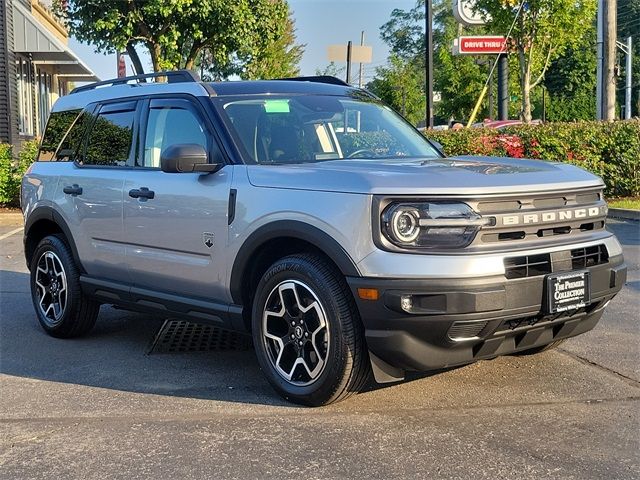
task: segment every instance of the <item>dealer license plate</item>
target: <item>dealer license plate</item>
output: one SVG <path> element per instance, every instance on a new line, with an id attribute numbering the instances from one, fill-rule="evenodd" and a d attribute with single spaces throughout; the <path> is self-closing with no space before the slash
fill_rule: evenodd
<path id="1" fill-rule="evenodd" d="M 560 274 L 550 275 L 546 277 L 547 304 L 547 309 L 548 313 L 556 313 L 579 309 L 589 304 L 590 300 L 590 272 L 586 270 L 581 271 L 574 271 Z"/>

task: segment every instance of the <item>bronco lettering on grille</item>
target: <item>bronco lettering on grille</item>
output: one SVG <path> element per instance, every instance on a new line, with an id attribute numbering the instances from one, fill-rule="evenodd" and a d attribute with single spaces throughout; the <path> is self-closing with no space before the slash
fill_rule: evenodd
<path id="1" fill-rule="evenodd" d="M 545 223 L 568 220 L 601 216 L 605 214 L 604 207 L 591 207 L 589 208 L 582 208 L 570 210 L 566 210 L 538 213 L 532 213 L 516 215 L 507 215 L 502 217 L 502 225 L 509 226 L 513 225 Z"/>

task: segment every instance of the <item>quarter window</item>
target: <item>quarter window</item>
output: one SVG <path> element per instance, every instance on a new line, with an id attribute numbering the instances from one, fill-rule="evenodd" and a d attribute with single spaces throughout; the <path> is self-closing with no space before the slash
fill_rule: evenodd
<path id="1" fill-rule="evenodd" d="M 133 136 L 134 114 L 134 110 L 129 110 L 125 111 L 111 111 L 98 114 L 89 135 L 87 147 L 84 157 L 80 163 L 86 165 L 109 166 L 126 166 L 130 155 Z"/>
<path id="2" fill-rule="evenodd" d="M 150 108 L 145 139 L 145 144 L 143 164 L 139 166 L 160 168 L 160 155 L 167 147 L 177 144 L 198 144 L 207 149 L 207 137 L 201 121 L 191 109 L 168 106 Z"/>
<path id="3" fill-rule="evenodd" d="M 78 118 L 80 114 L 81 110 L 69 110 L 71 111 L 55 112 L 50 115 L 39 152 L 38 161 L 61 161 L 70 159 L 69 149 L 74 149 L 73 153 L 77 152 L 82 134 L 82 126 L 83 122 Z M 60 157 L 60 153 L 65 154 L 67 158 Z M 56 154 L 59 150 L 61 152 Z"/>

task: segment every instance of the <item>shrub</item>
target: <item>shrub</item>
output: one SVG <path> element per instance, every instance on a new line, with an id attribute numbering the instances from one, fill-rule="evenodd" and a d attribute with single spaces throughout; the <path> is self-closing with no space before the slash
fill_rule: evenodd
<path id="1" fill-rule="evenodd" d="M 7 144 L 0 144 L 0 205 L 7 206 L 19 206 L 19 199 L 20 185 L 22 177 L 28 168 L 35 159 L 38 151 L 38 142 L 35 140 L 23 142 L 22 148 L 15 159 L 12 146 Z"/>
<path id="2" fill-rule="evenodd" d="M 511 127 L 503 131 L 491 129 L 464 129 L 456 131 L 429 131 L 427 135 L 432 139 L 441 143 L 445 152 L 450 156 L 471 155 L 508 156 L 519 158 L 529 158 L 572 163 L 588 170 L 602 177 L 606 185 L 606 195 L 611 196 L 640 196 L 639 176 L 640 172 L 640 120 L 629 121 L 605 122 L 549 123 L 542 125 L 522 125 Z"/>

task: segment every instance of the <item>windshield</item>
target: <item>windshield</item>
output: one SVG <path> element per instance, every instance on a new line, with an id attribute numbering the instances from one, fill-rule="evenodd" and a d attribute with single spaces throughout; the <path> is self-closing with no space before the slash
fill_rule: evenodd
<path id="1" fill-rule="evenodd" d="M 415 130 L 388 107 L 369 99 L 362 100 L 345 97 L 311 95 L 271 96 L 223 98 L 216 99 L 228 125 L 241 144 L 250 163 L 267 164 L 304 163 L 354 158 L 365 159 L 389 159 L 411 157 L 439 157 L 438 153 L 420 133 Z"/>

